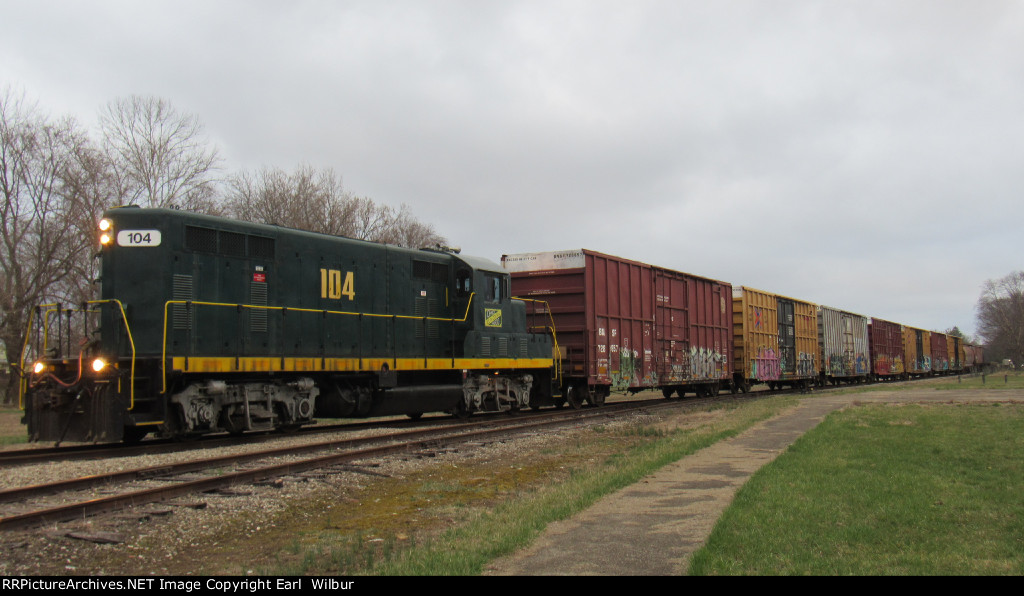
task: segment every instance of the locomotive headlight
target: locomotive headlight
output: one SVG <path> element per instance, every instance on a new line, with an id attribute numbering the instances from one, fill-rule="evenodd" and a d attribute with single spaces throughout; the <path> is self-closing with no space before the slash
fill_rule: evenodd
<path id="1" fill-rule="evenodd" d="M 43 362 L 39 361 L 34 364 L 33 368 L 33 372 L 36 374 L 40 374 L 45 371 L 45 365 Z"/>
<path id="2" fill-rule="evenodd" d="M 102 371 L 107 367 L 107 363 L 104 359 L 100 358 L 96 358 L 92 363 L 92 367 L 94 371 L 98 373 Z"/>
<path id="3" fill-rule="evenodd" d="M 105 218 L 100 220 L 98 226 L 101 233 L 99 240 L 101 245 L 105 246 L 110 244 L 113 238 L 112 233 L 113 224 L 111 220 Z"/>

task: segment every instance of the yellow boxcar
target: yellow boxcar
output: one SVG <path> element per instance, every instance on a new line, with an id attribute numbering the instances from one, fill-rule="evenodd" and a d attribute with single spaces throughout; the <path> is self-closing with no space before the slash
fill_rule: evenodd
<path id="1" fill-rule="evenodd" d="M 745 392 L 754 384 L 765 383 L 772 389 L 786 385 L 806 388 L 812 384 L 818 376 L 821 361 L 818 340 L 817 306 L 811 303 L 738 285 L 733 291 L 734 385 Z"/>
<path id="2" fill-rule="evenodd" d="M 918 376 L 930 374 L 932 370 L 931 353 L 931 339 L 929 331 L 903 325 L 903 342 L 904 354 L 905 376 Z"/>

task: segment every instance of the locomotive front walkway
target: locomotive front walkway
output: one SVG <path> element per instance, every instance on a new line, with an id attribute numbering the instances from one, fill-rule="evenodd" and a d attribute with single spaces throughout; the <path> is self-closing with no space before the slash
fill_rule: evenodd
<path id="1" fill-rule="evenodd" d="M 935 402 L 1004 400 L 1020 396 L 1004 392 L 974 391 L 970 392 L 940 391 L 926 387 L 902 391 L 885 391 L 829 396 L 814 396 L 776 417 L 755 425 L 740 435 L 709 447 L 663 468 L 635 484 L 600 500 L 594 506 L 567 520 L 550 524 L 533 545 L 518 553 L 498 560 L 488 567 L 483 575 L 672 575 L 685 574 L 691 554 L 703 545 L 717 519 L 730 503 L 736 491 L 757 469 L 773 460 L 801 435 L 815 426 L 830 413 L 852 403 L 889 402 Z"/>

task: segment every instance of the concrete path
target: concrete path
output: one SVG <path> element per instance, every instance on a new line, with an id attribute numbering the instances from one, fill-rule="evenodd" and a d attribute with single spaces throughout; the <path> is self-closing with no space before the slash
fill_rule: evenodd
<path id="1" fill-rule="evenodd" d="M 567 520 L 550 524 L 532 546 L 514 555 L 496 561 L 485 571 L 485 575 L 675 575 L 685 574 L 690 556 L 705 542 L 718 518 L 731 502 L 736 491 L 757 469 L 773 460 L 801 435 L 815 426 L 830 413 L 853 402 L 898 401 L 902 402 L 1000 400 L 1021 397 L 1003 392 L 952 392 L 924 388 L 897 392 L 883 391 L 852 395 L 815 396 L 774 418 L 755 425 L 737 437 L 721 442 L 665 467 L 637 483 L 602 499 L 590 508 Z"/>

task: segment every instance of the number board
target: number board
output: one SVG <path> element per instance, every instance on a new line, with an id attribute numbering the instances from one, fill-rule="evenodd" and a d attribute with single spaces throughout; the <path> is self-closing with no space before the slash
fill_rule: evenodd
<path id="1" fill-rule="evenodd" d="M 161 245 L 161 232 L 158 230 L 120 230 L 117 235 L 117 242 L 119 246 L 128 247 L 152 247 Z"/>

